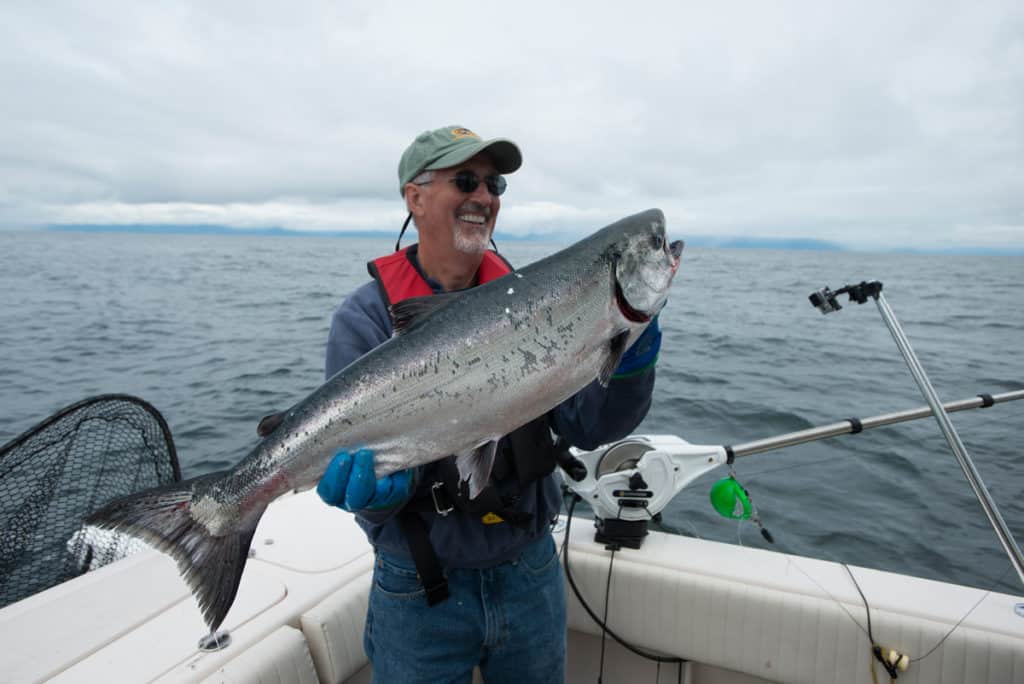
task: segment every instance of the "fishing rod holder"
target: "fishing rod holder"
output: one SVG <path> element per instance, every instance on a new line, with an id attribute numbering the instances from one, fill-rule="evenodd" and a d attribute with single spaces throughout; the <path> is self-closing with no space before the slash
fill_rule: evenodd
<path id="1" fill-rule="evenodd" d="M 827 286 L 809 295 L 810 302 L 824 315 L 843 309 L 837 298 L 840 294 L 849 294 L 849 301 L 861 304 L 866 303 L 869 297 L 878 300 L 883 286 L 879 281 L 863 281 L 858 284 L 845 286 L 834 292 Z"/>
<path id="2" fill-rule="evenodd" d="M 841 294 L 849 294 L 850 300 L 863 305 L 870 297 L 874 299 L 880 313 L 922 394 L 925 398 L 945 439 L 956 459 L 981 507 L 1022 583 L 1024 583 L 1024 556 L 990 494 L 922 366 L 895 315 L 882 293 L 882 284 L 877 281 L 863 281 L 858 284 L 845 286 L 834 292 L 827 286 L 809 295 L 810 302 L 824 314 L 842 309 L 837 298 Z"/>

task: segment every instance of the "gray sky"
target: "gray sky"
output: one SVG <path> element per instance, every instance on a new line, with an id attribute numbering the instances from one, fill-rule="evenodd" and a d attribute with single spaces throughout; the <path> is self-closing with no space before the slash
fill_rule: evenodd
<path id="1" fill-rule="evenodd" d="M 18 228 L 55 223 L 211 223 L 243 227 L 276 226 L 307 230 L 398 229 L 405 213 L 397 191 L 396 161 L 420 130 L 461 123 L 485 137 L 510 136 L 524 150 L 524 167 L 510 178 L 498 229 L 519 234 L 588 230 L 654 205 L 666 211 L 672 235 L 731 235 L 821 238 L 859 247 L 1024 247 L 1024 2 L 1000 1 L 623 3 L 617 2 L 392 3 L 132 2 L 57 3 L 5 0 L 0 15 L 0 227 Z"/>

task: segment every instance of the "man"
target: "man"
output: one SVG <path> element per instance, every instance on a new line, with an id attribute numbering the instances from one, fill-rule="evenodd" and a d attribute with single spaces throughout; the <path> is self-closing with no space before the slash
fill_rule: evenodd
<path id="1" fill-rule="evenodd" d="M 377 682 L 470 682 L 472 667 L 479 665 L 487 682 L 560 682 L 564 681 L 566 624 L 564 583 L 549 525 L 560 509 L 561 495 L 553 470 L 556 452 L 551 430 L 578 447 L 590 448 L 625 436 L 639 424 L 649 408 L 660 337 L 656 319 L 626 355 L 607 389 L 595 382 L 550 412 L 501 440 L 490 486 L 471 502 L 460 490 L 450 458 L 374 480 L 372 452 L 338 453 L 317 488 L 325 502 L 353 511 L 375 549 L 376 558 L 364 642 Z M 406 298 L 464 289 L 505 275 L 512 268 L 489 247 L 506 185 L 503 175 L 516 171 L 522 163 L 519 148 L 507 139 L 484 140 L 463 126 L 449 126 L 418 135 L 399 162 L 399 188 L 419 235 L 419 243 L 368 263 L 373 280 L 357 289 L 334 313 L 327 346 L 326 375 L 330 376 L 392 336 L 388 307 Z"/>

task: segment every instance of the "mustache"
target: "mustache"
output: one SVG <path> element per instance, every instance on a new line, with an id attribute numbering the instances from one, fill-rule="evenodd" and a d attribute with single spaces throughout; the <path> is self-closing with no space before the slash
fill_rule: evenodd
<path id="1" fill-rule="evenodd" d="M 457 213 L 476 213 L 484 215 L 488 220 L 491 216 L 491 209 L 475 201 L 469 201 L 459 206 Z"/>

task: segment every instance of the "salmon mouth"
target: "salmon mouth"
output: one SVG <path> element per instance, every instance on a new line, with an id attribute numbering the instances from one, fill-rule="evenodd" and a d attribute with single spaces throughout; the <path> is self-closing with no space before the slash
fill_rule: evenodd
<path id="1" fill-rule="evenodd" d="M 629 321 L 639 323 L 649 323 L 652 317 L 648 314 L 634 308 L 626 299 L 618 281 L 616 279 L 614 295 L 616 303 L 623 316 Z"/>

